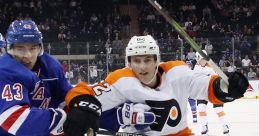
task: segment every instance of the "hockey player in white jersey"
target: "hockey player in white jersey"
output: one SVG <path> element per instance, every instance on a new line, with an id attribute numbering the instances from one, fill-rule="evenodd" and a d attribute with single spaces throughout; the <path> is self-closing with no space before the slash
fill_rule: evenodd
<path id="1" fill-rule="evenodd" d="M 106 121 L 100 121 L 100 126 L 108 126 L 112 127 L 118 125 L 135 127 L 139 124 L 148 125 L 144 130 L 138 131 L 147 135 L 152 135 L 156 136 L 160 135 L 177 136 L 183 136 L 193 135 L 192 131 L 188 128 L 187 118 L 188 112 L 187 104 L 188 98 L 203 99 L 208 100 L 216 104 L 222 104 L 226 102 L 230 102 L 241 97 L 242 97 L 248 86 L 248 80 L 240 73 L 236 72 L 229 76 L 229 85 L 225 84 L 219 76 L 215 75 L 207 75 L 194 73 L 186 64 L 185 62 L 179 61 L 170 61 L 160 63 L 160 54 L 158 45 L 151 35 L 145 36 L 135 36 L 131 38 L 126 49 L 126 67 L 110 73 L 104 81 L 91 87 L 84 82 L 81 82 L 68 93 L 65 100 L 67 105 L 69 108 L 67 118 L 64 127 L 65 134 L 73 135 L 73 131 L 79 131 L 83 134 L 88 130 L 82 125 L 84 120 L 80 119 L 91 106 L 91 110 L 96 112 L 96 114 L 104 113 L 112 110 L 118 106 L 124 105 L 116 111 L 117 116 L 106 116 Z M 97 105 L 89 105 L 88 100 L 89 96 L 95 96 L 102 105 L 102 112 Z M 148 107 L 141 111 L 135 104 L 137 103 L 141 103 Z M 222 90 L 229 91 L 225 94 Z M 105 128 L 111 131 L 111 128 Z M 145 113 L 147 112 L 151 112 L 151 114 Z M 150 118 L 146 118 L 147 114 Z M 151 117 L 155 114 L 154 118 Z M 130 102 L 131 104 L 125 103 Z"/>
<path id="2" fill-rule="evenodd" d="M 198 121 L 201 126 L 201 134 L 207 134 L 208 132 L 208 120 L 207 116 L 206 109 L 208 102 L 207 100 L 202 100 L 198 99 L 197 101 L 199 116 L 199 121 Z M 207 61 L 197 52 L 196 53 L 196 62 L 198 63 L 194 64 L 193 72 L 194 71 L 195 73 L 199 73 L 207 75 L 217 75 L 217 73 L 209 66 Z M 214 107 L 215 112 L 219 118 L 219 120 L 223 127 L 223 134 L 228 134 L 229 132 L 229 128 L 226 122 L 225 115 L 223 108 L 223 104 L 213 104 L 213 109 Z M 204 53 L 207 54 L 206 50 L 203 50 Z"/>

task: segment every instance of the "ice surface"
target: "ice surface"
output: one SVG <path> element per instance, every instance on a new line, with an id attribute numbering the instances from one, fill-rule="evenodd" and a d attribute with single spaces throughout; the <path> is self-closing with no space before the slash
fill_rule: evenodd
<path id="1" fill-rule="evenodd" d="M 259 99 L 240 99 L 230 103 L 226 103 L 224 107 L 224 110 L 226 114 L 226 118 L 229 123 L 230 132 L 230 136 L 259 136 Z M 223 132 L 222 127 L 216 114 L 213 109 L 212 104 L 208 104 L 207 108 L 208 120 L 209 133 L 210 135 L 223 136 Z M 191 118 L 191 113 L 189 116 L 189 125 L 192 129 L 197 135 L 200 134 L 200 127 L 197 123 L 193 124 Z"/>

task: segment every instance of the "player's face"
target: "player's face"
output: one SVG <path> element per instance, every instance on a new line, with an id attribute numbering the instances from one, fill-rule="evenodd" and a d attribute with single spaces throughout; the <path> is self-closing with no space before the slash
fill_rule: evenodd
<path id="1" fill-rule="evenodd" d="M 15 44 L 12 49 L 12 53 L 13 57 L 17 59 L 20 62 L 27 67 L 27 68 L 32 69 L 35 64 L 37 60 L 37 58 L 41 50 L 41 48 L 38 44 L 32 43 L 17 43 L 19 44 Z"/>
<path id="2" fill-rule="evenodd" d="M 131 56 L 131 60 L 129 64 L 129 65 L 132 69 L 136 75 L 139 80 L 144 84 L 146 84 L 151 81 L 154 76 L 155 72 L 156 72 L 156 68 L 157 64 L 155 59 L 154 56 L 155 55 L 142 55 L 140 56 Z"/>

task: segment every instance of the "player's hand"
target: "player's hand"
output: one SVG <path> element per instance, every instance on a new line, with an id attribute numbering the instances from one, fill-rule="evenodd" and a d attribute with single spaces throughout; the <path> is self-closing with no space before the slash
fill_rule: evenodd
<path id="1" fill-rule="evenodd" d="M 67 119 L 64 124 L 64 131 L 66 135 L 67 136 L 84 136 L 84 135 L 90 128 L 94 130 L 94 132 L 97 132 L 99 127 L 99 119 L 101 112 L 101 103 L 94 97 L 90 95 L 80 95 L 82 96 L 78 96 L 72 99 L 69 105 L 69 109 L 67 115 Z"/>
<path id="2" fill-rule="evenodd" d="M 120 125 L 145 125 L 152 124 L 155 120 L 155 114 L 153 112 L 149 112 L 149 111 L 151 108 L 147 105 L 139 103 L 138 104 L 130 103 L 126 103 L 122 106 L 124 107 L 119 107 L 117 111 L 117 115 L 118 121 Z"/>
<path id="3" fill-rule="evenodd" d="M 237 72 L 232 73 L 229 77 L 229 79 L 228 94 L 235 99 L 237 99 L 243 97 L 249 85 L 248 79 L 241 73 Z"/>
<path id="4" fill-rule="evenodd" d="M 229 75 L 229 80 L 228 78 L 229 85 L 226 84 L 222 79 L 218 80 L 216 84 L 218 84 L 219 82 L 220 89 L 216 89 L 219 87 L 217 85 L 213 87 L 215 92 L 214 92 L 217 97 L 218 98 L 224 102 L 230 102 L 236 99 L 243 97 L 243 96 L 247 89 L 249 85 L 248 79 L 242 74 L 238 72 L 234 72 Z M 229 93 L 224 93 L 227 91 Z M 217 90 L 221 90 L 222 91 L 217 91 Z"/>

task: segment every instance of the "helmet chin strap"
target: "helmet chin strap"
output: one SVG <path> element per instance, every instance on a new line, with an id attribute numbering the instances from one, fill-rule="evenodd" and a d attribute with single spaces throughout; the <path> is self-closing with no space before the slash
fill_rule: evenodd
<path id="1" fill-rule="evenodd" d="M 158 70 L 158 68 L 159 64 L 157 63 L 156 69 L 154 74 L 151 80 L 146 83 L 142 82 L 146 85 L 149 85 L 155 78 L 157 74 Z"/>

